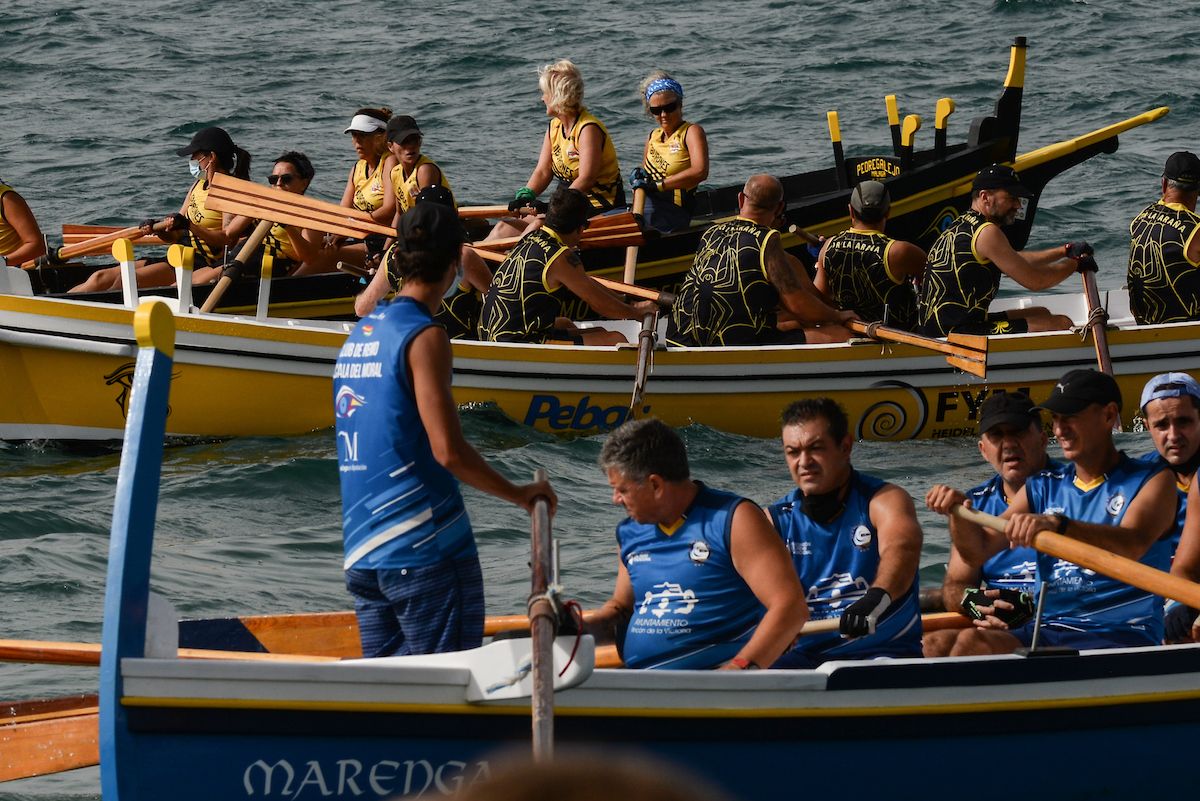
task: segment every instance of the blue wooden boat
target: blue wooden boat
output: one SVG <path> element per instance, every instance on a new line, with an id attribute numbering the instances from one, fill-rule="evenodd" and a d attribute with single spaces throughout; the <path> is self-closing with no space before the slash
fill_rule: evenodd
<path id="1" fill-rule="evenodd" d="M 593 670 L 594 648 L 586 636 L 572 659 L 573 638 L 561 637 L 553 644 L 557 681 L 555 729 L 559 745 L 645 750 L 710 778 L 743 799 L 844 795 L 923 800 L 956 792 L 974 799 L 1010 799 L 1017 794 L 1062 798 L 1140 797 L 1177 790 L 1187 776 L 1163 763 L 1163 748 L 1200 738 L 1200 645 L 1029 656 L 830 663 L 816 670 L 739 672 Z M 139 351 L 117 492 L 106 597 L 100 689 L 101 774 L 104 799 L 290 799 L 440 797 L 487 776 L 497 748 L 529 743 L 529 641 L 509 639 L 457 654 L 365 660 L 281 658 L 259 661 L 192 661 L 177 659 L 178 627 L 169 604 L 149 592 L 150 555 L 171 360 L 171 314 L 157 307 L 138 312 Z"/>

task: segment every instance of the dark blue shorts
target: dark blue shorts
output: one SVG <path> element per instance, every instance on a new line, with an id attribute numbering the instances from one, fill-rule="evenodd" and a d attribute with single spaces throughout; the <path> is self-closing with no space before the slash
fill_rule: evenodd
<path id="1" fill-rule="evenodd" d="M 484 614 L 484 594 L 481 568 L 476 554 L 465 557 L 428 566 L 397 569 L 350 569 L 346 571 L 346 587 L 355 598 L 355 607 L 364 657 L 421 654 L 465 650 L 482 645 Z"/>
<path id="2" fill-rule="evenodd" d="M 1066 647 L 1080 650 L 1135 647 L 1141 647 L 1160 644 L 1153 642 L 1146 633 L 1133 631 L 1082 631 L 1057 627 L 1052 623 L 1043 625 L 1039 634 L 1038 646 Z M 1010 632 L 1025 646 L 1029 646 L 1032 640 L 1033 624 L 1028 624 Z"/>

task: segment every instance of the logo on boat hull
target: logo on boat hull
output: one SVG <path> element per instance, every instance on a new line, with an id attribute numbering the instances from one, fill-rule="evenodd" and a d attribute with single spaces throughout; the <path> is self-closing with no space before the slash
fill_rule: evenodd
<path id="1" fill-rule="evenodd" d="M 591 399 L 589 395 L 582 396 L 575 405 L 562 403 L 557 396 L 551 395 L 534 394 L 531 398 L 523 423 L 532 427 L 543 427 L 558 431 L 584 431 L 615 428 L 625 422 L 629 415 L 628 407 L 622 404 L 605 408 L 591 404 Z M 645 406 L 641 413 L 647 413 L 651 407 Z"/>
<path id="2" fill-rule="evenodd" d="M 115 385 L 120 389 L 114 400 L 120 409 L 123 420 L 127 415 L 127 408 L 128 400 L 136 367 L 136 362 L 128 362 L 122 364 L 114 370 L 104 376 L 105 383 L 110 386 Z M 176 371 L 171 374 L 172 381 L 179 377 L 180 373 Z M 171 415 L 171 407 L 168 403 L 167 416 Z"/>

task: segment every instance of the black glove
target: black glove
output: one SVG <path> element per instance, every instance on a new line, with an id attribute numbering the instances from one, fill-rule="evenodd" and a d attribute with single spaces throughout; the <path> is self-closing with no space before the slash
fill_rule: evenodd
<path id="1" fill-rule="evenodd" d="M 1192 642 L 1191 629 L 1198 615 L 1198 610 L 1181 603 L 1175 603 L 1167 610 L 1165 616 L 1165 638 L 1168 643 L 1177 642 Z"/>
<path id="2" fill-rule="evenodd" d="M 629 180 L 632 190 L 642 189 L 647 192 L 655 191 L 656 187 L 650 177 L 642 167 L 636 167 L 630 173 Z"/>
<path id="3" fill-rule="evenodd" d="M 154 226 L 159 221 L 152 218 L 146 218 L 139 223 L 139 228 L 146 232 L 152 231 Z"/>
<path id="4" fill-rule="evenodd" d="M 366 248 L 368 258 L 376 258 L 383 253 L 387 237 L 382 234 L 372 233 L 364 237 L 364 241 Z"/>
<path id="5" fill-rule="evenodd" d="M 964 613 L 973 620 L 983 620 L 986 615 L 978 607 L 994 607 L 992 615 L 1002 621 L 1011 629 L 1017 628 L 1032 619 L 1036 610 L 1033 597 L 1027 592 L 1003 588 L 986 591 L 980 588 L 967 588 L 964 592 L 961 607 Z M 1004 601 L 1012 605 L 1012 609 L 995 608 L 995 601 Z M 997 594 L 995 598 L 988 596 L 989 591 Z"/>
<path id="6" fill-rule="evenodd" d="M 169 229 L 171 232 L 180 231 L 185 231 L 189 230 L 190 221 L 187 216 L 179 213 L 174 213 L 171 217 L 172 222 Z"/>
<path id="7" fill-rule="evenodd" d="M 1064 246 L 1066 257 L 1078 260 L 1085 256 L 1090 256 L 1094 255 L 1094 249 L 1088 242 L 1084 241 L 1070 242 Z"/>
<path id="8" fill-rule="evenodd" d="M 1098 272 L 1098 266 L 1092 255 L 1082 255 L 1077 262 L 1076 271 L 1080 273 L 1091 272 Z"/>
<path id="9" fill-rule="evenodd" d="M 223 278 L 227 278 L 235 282 L 242 277 L 245 266 L 241 261 L 235 259 L 223 265 L 222 274 Z"/>
<path id="10" fill-rule="evenodd" d="M 866 636 L 875 632 L 877 620 L 890 605 L 891 599 L 887 592 L 877 587 L 871 587 L 864 593 L 863 597 L 846 608 L 840 619 L 839 628 L 841 636 L 849 638 Z"/>
<path id="11" fill-rule="evenodd" d="M 48 248 L 46 254 L 35 259 L 35 266 L 38 268 L 57 267 L 66 263 L 60 256 L 60 248 Z"/>

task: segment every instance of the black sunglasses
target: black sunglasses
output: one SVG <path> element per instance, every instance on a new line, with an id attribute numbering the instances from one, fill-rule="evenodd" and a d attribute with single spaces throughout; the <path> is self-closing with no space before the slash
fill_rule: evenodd
<path id="1" fill-rule="evenodd" d="M 664 113 L 669 114 L 678 110 L 680 105 L 678 100 L 662 106 L 650 106 L 649 111 L 652 116 L 657 116 Z"/>
<path id="2" fill-rule="evenodd" d="M 289 173 L 278 175 L 274 174 L 268 175 L 268 181 L 270 185 L 274 186 L 277 184 L 287 187 L 294 179 L 300 178 L 297 174 Z"/>

